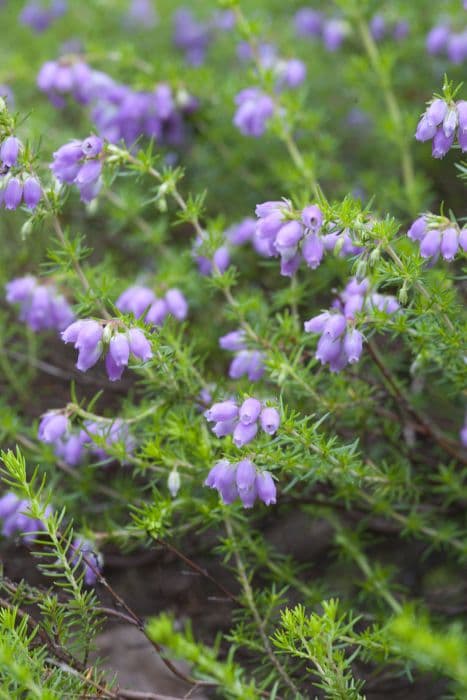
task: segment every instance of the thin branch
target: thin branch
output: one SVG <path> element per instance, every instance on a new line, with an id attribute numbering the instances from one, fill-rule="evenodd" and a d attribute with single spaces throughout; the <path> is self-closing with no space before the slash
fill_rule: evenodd
<path id="1" fill-rule="evenodd" d="M 156 541 L 164 547 L 175 554 L 179 558 L 192 569 L 207 579 L 212 583 L 229 599 L 233 602 L 240 604 L 238 598 L 218 581 L 205 569 L 197 564 L 185 555 L 170 543 L 158 538 Z"/>
<path id="2" fill-rule="evenodd" d="M 204 687 L 214 687 L 219 684 L 209 681 L 200 681 L 186 675 L 177 668 L 169 658 L 165 656 L 162 646 L 157 642 L 148 636 L 143 619 L 136 614 L 125 601 L 112 587 L 94 563 L 82 552 L 82 559 L 95 575 L 98 581 L 106 590 L 111 596 L 117 605 L 125 611 L 125 620 L 129 623 L 138 628 L 140 632 L 144 635 L 155 649 L 166 667 L 177 677 L 181 680 L 190 685 L 201 685 Z"/>
<path id="3" fill-rule="evenodd" d="M 252 614 L 257 627 L 266 653 L 272 664 L 284 683 L 295 696 L 300 696 L 300 692 L 276 656 L 266 633 L 264 623 L 256 606 L 252 589 L 250 585 L 244 564 L 239 553 L 239 548 L 235 545 L 234 556 L 239 577 L 245 596 L 246 602 Z M 236 544 L 232 525 L 227 515 L 224 519 L 227 533 L 231 540 Z"/>
<path id="4" fill-rule="evenodd" d="M 414 407 L 398 382 L 380 356 L 377 348 L 375 344 L 372 340 L 368 340 L 367 345 L 369 353 L 372 359 L 385 380 L 389 389 L 391 394 L 399 401 L 401 406 L 415 418 L 419 424 L 423 426 L 425 433 L 442 448 L 461 463 L 467 463 L 467 459 L 437 427 L 430 420 Z"/>

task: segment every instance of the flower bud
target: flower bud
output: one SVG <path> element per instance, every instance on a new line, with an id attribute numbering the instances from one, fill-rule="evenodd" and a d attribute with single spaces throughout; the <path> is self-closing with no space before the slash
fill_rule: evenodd
<path id="1" fill-rule="evenodd" d="M 256 422 L 245 425 L 240 422 L 236 426 L 233 435 L 233 439 L 234 443 L 237 447 L 241 447 L 247 444 L 253 440 L 256 435 L 258 430 L 258 426 Z"/>
<path id="2" fill-rule="evenodd" d="M 179 473 L 177 470 L 173 470 L 169 473 L 167 484 L 169 491 L 171 494 L 172 498 L 176 498 L 181 486 L 181 481 Z"/>
<path id="3" fill-rule="evenodd" d="M 231 400 L 227 400 L 227 401 L 215 403 L 206 411 L 204 415 L 209 422 L 215 422 L 231 420 L 237 418 L 238 412 L 238 408 L 235 402 Z"/>
<path id="4" fill-rule="evenodd" d="M 280 424 L 280 417 L 279 413 L 276 408 L 270 407 L 266 407 L 261 411 L 260 420 L 261 426 L 263 431 L 272 436 L 277 430 Z"/>
<path id="5" fill-rule="evenodd" d="M 276 504 L 276 487 L 270 472 L 265 471 L 257 473 L 256 480 L 256 485 L 259 499 L 263 501 L 267 505 Z"/>
<path id="6" fill-rule="evenodd" d="M 242 404 L 239 411 L 239 416 L 240 420 L 244 425 L 248 425 L 256 421 L 260 415 L 261 409 L 261 402 L 254 398 L 247 398 Z"/>

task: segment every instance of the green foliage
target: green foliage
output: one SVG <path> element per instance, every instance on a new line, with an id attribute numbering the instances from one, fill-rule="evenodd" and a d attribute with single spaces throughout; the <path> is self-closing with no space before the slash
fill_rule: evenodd
<path id="1" fill-rule="evenodd" d="M 467 657 L 466 653 L 467 641 L 465 634 L 460 624 L 456 623 L 444 631 L 434 628 L 427 617 L 416 614 L 411 610 L 407 609 L 392 620 L 389 630 L 395 641 L 400 647 L 401 653 L 408 658 L 414 660 L 421 668 L 442 673 L 453 679 L 457 687 L 457 697 L 461 698 L 465 694 L 467 686 Z"/>
<path id="2" fill-rule="evenodd" d="M 204 680 L 211 680 L 221 687 L 226 698 L 241 698 L 247 700 L 255 700 L 258 696 L 253 683 L 245 683 L 243 670 L 234 660 L 234 651 L 233 647 L 224 661 L 218 660 L 219 648 L 217 644 L 213 649 L 195 641 L 190 627 L 185 628 L 182 633 L 175 631 L 173 621 L 170 616 L 163 614 L 156 618 L 152 618 L 147 625 L 147 631 L 149 638 L 170 650 L 176 658 L 182 659 L 192 664 L 200 678 Z"/>

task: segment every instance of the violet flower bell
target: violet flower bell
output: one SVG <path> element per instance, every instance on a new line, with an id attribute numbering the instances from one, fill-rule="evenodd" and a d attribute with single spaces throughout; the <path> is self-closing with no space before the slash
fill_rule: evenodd
<path id="1" fill-rule="evenodd" d="M 70 547 L 71 561 L 73 568 L 79 564 L 82 568 L 84 582 L 89 586 L 95 585 L 103 568 L 103 558 L 88 540 L 83 539 L 82 537 L 76 537 Z"/>
<path id="2" fill-rule="evenodd" d="M 0 147 L 0 159 L 4 167 L 10 168 L 16 165 L 21 148 L 22 150 L 22 145 L 20 141 L 17 137 L 13 136 L 9 136 L 3 140 Z"/>
<path id="3" fill-rule="evenodd" d="M 67 416 L 60 412 L 54 411 L 50 411 L 44 414 L 40 422 L 38 430 L 38 437 L 42 442 L 49 443 L 55 443 L 67 433 L 69 425 Z"/>
<path id="4" fill-rule="evenodd" d="M 235 101 L 237 108 L 233 121 L 234 124 L 243 135 L 258 138 L 262 136 L 266 130 L 268 122 L 275 112 L 275 107 L 273 99 L 267 94 L 256 88 L 246 88 L 236 95 Z"/>

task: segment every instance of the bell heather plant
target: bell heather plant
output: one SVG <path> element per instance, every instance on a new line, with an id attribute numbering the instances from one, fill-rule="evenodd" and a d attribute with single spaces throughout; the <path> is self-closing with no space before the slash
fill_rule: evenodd
<path id="1" fill-rule="evenodd" d="M 160 688 L 123 687 L 124 658 L 109 671 L 102 657 L 102 628 L 121 622 L 134 628 L 183 686 L 179 697 L 200 690 L 206 697 L 357 700 L 393 696 L 423 698 L 467 696 L 465 606 L 467 462 L 465 264 L 466 257 L 467 97 L 463 72 L 467 58 L 464 3 L 415 3 L 360 0 L 282 4 L 267 0 L 203 0 L 199 3 L 137 2 L 105 3 L 91 0 L 84 6 L 62 2 L 3 3 L 0 91 L 1 314 L 0 379 L 1 486 L 0 688 L 6 698 L 160 698 Z M 187 570 L 192 572 L 189 595 L 176 594 Z"/>

